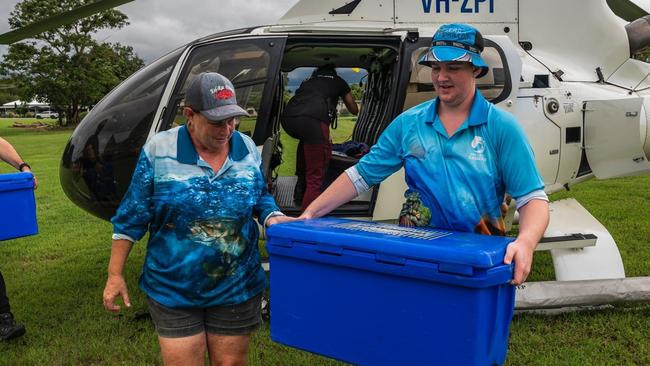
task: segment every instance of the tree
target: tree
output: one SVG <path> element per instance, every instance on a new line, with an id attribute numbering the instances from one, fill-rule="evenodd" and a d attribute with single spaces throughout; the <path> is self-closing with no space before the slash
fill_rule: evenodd
<path id="1" fill-rule="evenodd" d="M 132 47 L 98 42 L 92 38 L 93 34 L 102 29 L 121 28 L 128 24 L 126 15 L 116 10 L 107 10 L 97 14 L 40 34 L 34 40 L 10 45 L 9 50 L 0 64 L 0 73 L 12 78 L 22 92 L 19 97 L 24 100 L 39 100 L 49 102 L 60 114 L 60 123 L 64 123 L 61 115 L 65 114 L 65 123 L 78 123 L 80 109 L 94 104 L 117 84 L 145 64 L 134 52 Z M 94 0 L 24 0 L 16 5 L 9 18 L 10 28 L 15 29 L 45 18 L 89 3 Z"/>
<path id="2" fill-rule="evenodd" d="M 14 101 L 20 98 L 20 92 L 14 85 L 13 81 L 9 79 L 0 79 L 0 105 L 6 103 Z"/>
<path id="3" fill-rule="evenodd" d="M 358 84 L 355 83 L 350 85 L 352 95 L 355 101 L 359 101 L 362 100 L 364 91 L 362 87 Z"/>
<path id="4" fill-rule="evenodd" d="M 645 47 L 633 55 L 632 54 L 632 58 L 646 62 L 650 62 L 650 47 Z"/>

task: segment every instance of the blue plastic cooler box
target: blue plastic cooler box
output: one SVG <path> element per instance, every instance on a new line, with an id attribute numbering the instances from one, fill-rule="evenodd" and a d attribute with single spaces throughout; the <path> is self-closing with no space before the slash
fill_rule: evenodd
<path id="1" fill-rule="evenodd" d="M 279 343 L 360 365 L 501 365 L 506 359 L 509 329 L 514 307 L 515 287 L 509 284 L 513 274 L 512 265 L 503 265 L 506 246 L 513 238 L 405 227 L 371 222 L 327 218 L 274 225 L 267 230 L 267 249 L 270 255 L 271 301 L 271 339 Z"/>
<path id="2" fill-rule="evenodd" d="M 27 172 L 21 173 L 0 174 L 0 240 L 4 240 L 36 234 L 38 231 L 36 217 L 36 207 L 35 202 L 33 177 L 32 173 Z"/>

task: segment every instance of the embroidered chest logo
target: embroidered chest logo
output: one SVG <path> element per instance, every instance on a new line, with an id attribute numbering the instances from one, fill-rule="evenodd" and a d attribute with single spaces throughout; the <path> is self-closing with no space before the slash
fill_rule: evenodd
<path id="1" fill-rule="evenodd" d="M 485 149 L 485 145 L 483 140 L 481 136 L 475 136 L 471 143 L 471 146 L 475 153 L 479 154 L 483 153 Z"/>
<path id="2" fill-rule="evenodd" d="M 487 161 L 484 155 L 485 149 L 485 142 L 481 136 L 475 136 L 471 142 L 470 147 L 471 145 L 472 152 L 470 152 L 468 157 L 470 160 L 481 161 Z"/>

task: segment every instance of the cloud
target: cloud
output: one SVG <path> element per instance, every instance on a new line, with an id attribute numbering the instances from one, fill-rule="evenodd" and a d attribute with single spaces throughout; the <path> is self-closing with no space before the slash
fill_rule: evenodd
<path id="1" fill-rule="evenodd" d="M 184 44 L 205 36 L 227 30 L 258 25 L 272 24 L 299 0 L 180 0 L 136 0 L 117 8 L 129 17 L 130 25 L 118 30 L 105 30 L 96 34 L 95 38 L 100 41 L 116 42 L 133 47 L 138 55 L 148 63 L 168 52 Z M 0 5 L 0 14 L 6 14 L 8 18 L 18 0 L 1 0 Z M 0 34 L 10 30 L 7 19 L 0 19 Z M 4 54 L 5 47 L 0 45 L 0 54 Z"/>

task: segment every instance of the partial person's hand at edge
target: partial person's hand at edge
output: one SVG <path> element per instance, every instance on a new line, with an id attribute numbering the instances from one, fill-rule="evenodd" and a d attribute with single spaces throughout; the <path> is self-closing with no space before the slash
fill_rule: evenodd
<path id="1" fill-rule="evenodd" d="M 38 188 L 38 181 L 36 176 L 34 174 L 33 176 L 34 186 L 34 190 Z M 25 168 L 27 169 L 24 169 L 20 172 L 29 172 L 33 174 L 33 173 L 30 168 Z"/>

